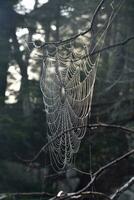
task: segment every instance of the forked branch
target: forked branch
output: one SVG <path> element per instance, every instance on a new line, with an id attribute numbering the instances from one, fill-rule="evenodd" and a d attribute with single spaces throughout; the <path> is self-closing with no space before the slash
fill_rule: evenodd
<path id="1" fill-rule="evenodd" d="M 134 149 L 132 149 L 132 150 L 121 156 L 105 165 L 98 170 L 94 173 L 90 182 L 84 187 L 79 191 L 78 190 L 78 194 L 80 192 L 82 192 L 86 190 L 91 187 L 91 186 L 100 174 L 106 170 L 110 168 L 114 165 L 122 161 L 122 160 L 127 158 L 133 154 L 134 154 Z"/>
<path id="2" fill-rule="evenodd" d="M 53 44 L 58 45 L 70 42 L 74 40 L 80 36 L 82 36 L 91 31 L 93 27 L 93 25 L 98 13 L 106 0 L 101 0 L 99 4 L 95 10 L 95 11 L 91 20 L 91 23 L 89 28 L 83 32 L 82 32 L 71 37 L 65 40 L 61 40 L 53 42 L 46 42 L 43 44 L 39 46 L 37 45 L 33 42 L 34 47 L 37 48 L 41 48 L 50 44 Z"/>
<path id="3" fill-rule="evenodd" d="M 133 154 L 134 154 L 134 149 L 132 149 L 132 150 L 123 155 L 112 161 L 100 168 L 93 174 L 91 179 L 85 187 L 84 187 L 80 190 L 76 192 L 72 193 L 66 193 L 65 195 L 63 192 L 61 196 L 52 196 L 52 194 L 46 193 L 13 193 L 9 194 L 10 196 L 15 197 L 44 197 L 53 197 L 49 199 L 51 200 L 55 200 L 58 199 L 62 200 L 71 199 L 80 199 L 88 197 L 91 197 L 91 195 L 103 197 L 104 199 L 111 200 L 117 200 L 120 195 L 131 186 L 134 182 L 134 177 L 133 177 L 119 189 L 110 197 L 109 197 L 105 194 L 97 192 L 93 192 L 89 190 L 98 176 L 102 174 L 105 170 L 109 169 L 113 166 L 122 161 L 122 160 L 127 158 Z M 1 194 L 1 199 L 6 199 L 8 196 L 5 194 Z"/>

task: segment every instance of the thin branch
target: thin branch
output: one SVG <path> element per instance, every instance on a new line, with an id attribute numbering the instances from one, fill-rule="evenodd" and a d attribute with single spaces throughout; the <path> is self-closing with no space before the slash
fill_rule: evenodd
<path id="1" fill-rule="evenodd" d="M 123 46 L 132 40 L 134 40 L 134 36 L 132 36 L 123 41 L 115 44 L 111 45 L 108 46 L 98 50 L 91 53 L 90 55 L 94 55 L 102 52 L 116 47 Z M 88 56 L 88 55 L 87 54 L 87 56 Z"/>
<path id="2" fill-rule="evenodd" d="M 39 46 L 34 43 L 36 42 L 32 42 L 35 48 L 41 48 L 50 44 L 58 45 L 62 44 L 67 43 L 74 40 L 80 36 L 82 36 L 91 31 L 92 30 L 95 19 L 102 6 L 106 0 L 101 0 L 99 4 L 94 12 L 94 13 L 92 18 L 90 27 L 86 30 L 85 31 L 75 35 L 65 40 L 61 40 L 53 42 L 46 42 L 43 44 Z"/>
<path id="3" fill-rule="evenodd" d="M 23 192 L 25 193 L 4 193 L 0 194 L 0 200 L 1 200 L 13 197 L 16 198 L 21 198 L 19 197 L 23 198 L 21 197 L 26 198 L 24 197 L 32 198 L 47 197 L 51 197 L 55 194 L 51 194 L 46 192 L 35 192 L 27 193 Z"/>
<path id="4" fill-rule="evenodd" d="M 134 149 L 132 149 L 132 150 L 128 152 L 120 157 L 119 157 L 116 159 L 107 164 L 102 167 L 96 172 L 94 174 L 95 177 L 97 177 L 105 170 L 111 167 L 124 159 L 125 159 L 132 155 L 133 153 L 134 155 Z"/>
<path id="5" fill-rule="evenodd" d="M 80 36 L 84 35 L 92 30 L 95 19 L 102 6 L 106 0 L 101 0 L 101 1 L 97 7 L 93 15 L 91 22 L 90 28 L 89 28 L 83 32 L 82 32 L 71 37 L 65 40 L 61 40 L 53 42 L 47 42 L 39 46 L 34 43 L 36 42 L 32 42 L 35 48 L 41 48 L 50 44 L 58 45 L 66 43 L 71 41 L 74 40 Z M 101 49 L 99 49 L 90 53 L 91 54 L 88 54 L 81 58 L 82 59 L 83 59 L 89 56 L 89 55 L 91 56 L 105 51 L 116 47 L 122 46 L 126 44 L 130 41 L 134 39 L 134 36 L 132 36 L 130 37 L 125 40 L 115 44 L 107 46 Z"/>
<path id="6" fill-rule="evenodd" d="M 102 196 L 109 200 L 115 200 L 117 199 L 113 199 L 102 193 L 87 191 L 85 190 L 88 190 L 92 185 L 96 179 L 101 173 L 107 169 L 112 167 L 114 165 L 118 163 L 124 159 L 129 157 L 130 155 L 134 154 L 134 149 L 130 151 L 120 157 L 119 157 L 106 165 L 105 165 L 95 172 L 92 177 L 90 182 L 84 187 L 80 190 L 74 193 L 68 193 L 66 194 L 62 193 L 62 196 L 60 196 L 60 200 L 75 199 L 82 199 L 84 197 L 89 197 L 89 195 L 94 194 L 100 194 L 100 196 Z M 55 196 L 49 199 L 50 200 L 55 200 L 59 198 L 59 197 Z"/>
<path id="7" fill-rule="evenodd" d="M 70 199 L 78 199 L 89 198 L 93 196 L 97 196 L 95 197 L 99 196 L 97 197 L 102 197 L 106 199 L 107 200 L 111 200 L 110 197 L 109 197 L 105 194 L 100 192 L 90 191 L 87 191 L 83 192 L 79 193 L 81 194 L 76 195 L 76 193 L 71 193 L 73 194 L 69 193 L 71 194 L 71 198 L 69 194 L 68 194 Z"/>
<path id="8" fill-rule="evenodd" d="M 90 56 L 94 56 L 93 55 L 101 53 L 107 51 L 107 50 L 122 46 L 126 45 L 126 44 L 132 40 L 134 40 L 134 36 L 130 36 L 132 37 L 129 37 L 126 39 L 120 42 L 107 46 L 103 48 L 97 50 L 89 53 L 90 54 L 87 54 L 84 56 L 80 58 L 72 60 L 75 62 L 76 62 L 81 59 L 81 60 L 86 58 Z M 34 43 L 34 45 L 36 48 L 40 48 L 41 47 L 37 47 Z"/>
<path id="9" fill-rule="evenodd" d="M 120 42 L 116 43 L 112 45 L 107 46 L 103 48 L 97 50 L 85 55 L 86 56 L 84 56 L 80 58 L 79 59 L 81 59 L 81 60 L 86 58 L 90 56 L 94 56 L 93 55 L 101 53 L 110 49 L 111 49 L 122 46 L 126 45 L 126 44 L 132 40 L 134 40 L 134 36 L 130 36 L 132 37 L 129 37 L 126 39 Z M 75 58 L 74 62 L 78 61 L 78 59 L 76 59 Z"/>
<path id="10" fill-rule="evenodd" d="M 94 29 L 93 28 L 94 22 L 97 15 L 105 1 L 106 0 L 102 0 L 98 6 L 97 7 L 93 15 L 91 22 L 90 30 Z"/>
<path id="11" fill-rule="evenodd" d="M 107 169 L 111 168 L 114 165 L 118 163 L 124 159 L 129 157 L 130 155 L 134 154 L 134 149 L 133 149 L 122 156 L 105 165 L 102 167 L 92 175 L 91 181 L 84 187 L 80 190 L 74 193 L 67 194 L 67 196 L 60 197 L 60 199 L 80 199 L 84 197 L 89 197 L 90 194 L 91 196 L 91 192 L 83 192 L 87 190 L 87 189 L 91 187 L 94 182 L 101 173 Z M 124 127 L 117 125 L 111 125 L 105 124 L 99 123 L 101 124 L 96 124 L 88 125 L 87 127 L 91 129 L 96 128 L 102 127 L 109 128 L 116 128 L 124 131 L 130 133 L 134 133 L 134 131 L 125 127 Z M 35 195 L 33 196 L 38 197 L 40 195 L 50 195 L 47 193 L 41 193 L 43 194 L 36 193 L 32 193 L 28 196 L 32 195 L 30 196 Z M 121 189 L 116 192 L 117 193 L 116 196 L 120 194 L 121 194 L 122 190 L 123 192 L 127 186 L 125 183 L 125 186 L 121 188 Z M 94 195 L 99 195 L 104 197 L 104 195 L 106 199 L 111 199 L 104 194 L 94 193 Z M 52 198 L 50 199 L 53 200 L 58 198 L 55 195 L 53 198 L 51 194 L 50 194 Z M 130 185 L 133 179 L 127 183 Z M 46 144 L 45 147 L 49 145 L 50 143 L 50 142 Z M 14 196 L 20 195 L 17 193 Z M 24 193 L 23 196 L 28 195 L 26 194 Z M 113 198 L 112 200 L 117 200 Z M 61 133 L 60 135 L 57 137 L 60 137 Z M 41 151 L 37 154 L 39 155 L 39 154 Z M 81 128 L 83 127 L 78 127 Z M 44 146 L 43 149 L 44 151 Z M 69 129 L 68 131 L 70 131 Z"/>
<path id="12" fill-rule="evenodd" d="M 17 198 L 24 197 L 22 198 L 26 197 L 31 198 L 48 197 L 52 197 L 51 200 L 58 199 L 59 199 L 59 198 L 63 200 L 64 199 L 77 199 L 88 198 L 92 196 L 92 195 L 97 196 L 103 197 L 104 198 L 108 200 L 117 200 L 121 194 L 129 188 L 134 182 L 134 177 L 133 177 L 119 189 L 110 197 L 109 197 L 105 194 L 100 192 L 86 191 L 84 192 L 80 191 L 82 192 L 68 193 L 66 194 L 62 193 L 62 195 L 60 197 L 56 195 L 57 196 L 52 196 L 54 195 L 49 193 L 43 192 L 39 192 L 23 193 L 11 193 L 5 194 L 5 193 L 0 194 L 0 200 L 6 199 L 10 197 L 10 198 L 13 197 Z"/>
<path id="13" fill-rule="evenodd" d="M 132 177 L 132 179 L 131 177 L 127 183 L 126 183 L 120 188 L 111 196 L 111 200 L 117 200 L 122 193 L 131 187 L 134 183 L 134 177 Z"/>
<path id="14" fill-rule="evenodd" d="M 131 186 L 134 182 L 134 177 L 133 177 L 119 189 L 110 197 L 109 198 L 106 194 L 99 192 L 88 191 L 82 192 L 68 193 L 64 194 L 63 191 L 61 194 L 63 195 L 59 196 L 52 196 L 54 195 L 49 193 L 43 192 L 39 192 L 23 193 L 10 193 L 6 194 L 4 193 L 0 194 L 0 200 L 6 199 L 10 197 L 10 198 L 13 197 L 17 198 L 24 197 L 22 198 L 26 197 L 31 198 L 48 197 L 53 197 L 49 199 L 52 199 L 50 200 L 58 199 L 59 199 L 59 198 L 63 200 L 64 199 L 77 199 L 88 198 L 92 196 L 92 195 L 102 197 L 108 200 L 117 200 L 119 196 Z"/>
<path id="15" fill-rule="evenodd" d="M 34 157 L 33 159 L 27 160 L 23 159 L 19 156 L 16 153 L 15 155 L 18 159 L 25 163 L 28 163 L 33 162 L 38 159 L 38 158 L 42 152 L 44 152 L 47 148 L 48 150 L 49 145 L 53 143 L 55 140 L 59 138 L 64 134 L 71 131 L 76 129 L 76 130 L 78 129 L 85 128 L 85 127 L 92 130 L 92 129 L 103 128 L 103 127 L 106 128 L 112 128 L 121 130 L 127 133 L 134 134 L 134 130 L 118 125 L 109 124 L 99 123 L 97 124 L 92 124 L 84 126 L 82 126 L 74 127 L 68 130 L 64 131 L 57 135 L 55 137 L 42 147 Z"/>
<path id="16" fill-rule="evenodd" d="M 61 193 L 61 196 L 59 196 L 57 195 L 52 197 L 51 200 L 54 199 L 52 200 L 57 199 L 82 199 L 84 196 L 84 198 L 88 198 L 92 196 L 92 195 L 102 197 L 108 200 L 112 200 L 105 194 L 100 192 L 86 191 L 84 192 L 83 192 L 78 195 L 77 195 L 74 193 L 65 193 L 67 194 Z M 48 193 L 42 192 L 32 192 L 30 193 L 10 193 L 6 194 L 4 193 L 0 194 L 0 200 L 1 200 L 13 197 L 16 198 L 27 198 L 25 197 L 30 198 L 34 198 L 45 197 L 49 197 L 53 196 Z"/>
<path id="17" fill-rule="evenodd" d="M 92 124 L 87 126 L 87 128 L 91 129 L 96 128 L 111 128 L 118 129 L 131 134 L 134 134 L 134 130 L 120 125 L 111 124 L 101 123 L 101 122 L 97 124 Z"/>
<path id="18" fill-rule="evenodd" d="M 102 0 L 96 9 L 93 15 L 91 22 L 90 28 L 85 31 L 75 35 L 69 38 L 70 39 L 63 40 L 52 42 L 47 42 L 42 45 L 39 46 L 37 45 L 33 42 L 32 42 L 35 48 L 41 48 L 50 44 L 53 44 L 58 45 L 66 43 L 76 39 L 78 37 L 84 35 L 92 30 L 93 25 L 96 17 L 98 13 L 105 1 L 106 0 Z M 126 45 L 126 44 L 132 40 L 134 40 L 134 36 L 132 35 L 133 36 L 129 37 L 123 41 L 116 43 L 112 45 L 107 46 L 101 49 L 95 50 L 97 51 L 89 52 L 91 53 L 84 56 L 81 58 L 79 59 L 83 59 L 89 56 L 90 54 L 90 56 L 106 51 L 110 49 L 111 49 L 122 46 Z M 74 61 L 74 62 L 78 60 L 77 59 L 75 60 Z"/>
<path id="19" fill-rule="evenodd" d="M 87 126 L 82 126 L 70 129 L 70 130 L 65 131 L 62 133 L 58 135 L 52 140 L 42 147 L 41 149 L 32 160 L 23 160 L 20 158 L 18 159 L 20 159 L 24 162 L 32 162 L 36 160 L 38 158 L 42 151 L 43 151 L 53 142 L 58 138 L 62 136 L 61 135 L 74 129 L 82 128 L 86 127 L 92 130 L 93 129 L 104 127 L 105 128 L 111 128 L 118 129 L 124 131 L 128 133 L 134 133 L 134 130 L 118 125 L 106 124 L 101 123 L 97 124 L 91 124 Z M 75 193 L 72 194 L 67 197 L 62 198 L 62 199 L 71 198 L 71 197 L 79 195 L 86 190 L 93 184 L 96 179 L 102 172 L 116 164 L 122 160 L 128 157 L 133 154 L 134 154 L 134 149 L 132 150 L 120 157 L 114 160 L 106 165 L 102 167 L 96 172 L 94 173 L 90 182 L 83 188 Z M 51 198 L 53 199 L 57 198 L 55 197 Z"/>
<path id="20" fill-rule="evenodd" d="M 34 43 L 36 42 L 32 42 L 35 48 L 41 48 L 50 44 L 57 45 L 58 45 L 70 42 L 70 41 L 74 40 L 80 36 L 82 36 L 91 31 L 92 30 L 95 19 L 102 6 L 105 2 L 107 0 L 101 0 L 101 1 L 97 7 L 93 15 L 91 22 L 90 28 L 89 28 L 83 32 L 82 32 L 71 37 L 65 40 L 61 40 L 53 42 L 46 42 L 43 44 L 39 46 Z M 134 39 L 134 36 L 132 36 L 130 37 L 125 40 L 115 44 L 111 45 L 108 46 L 101 49 L 99 49 L 90 53 L 91 54 L 88 54 L 81 58 L 82 59 L 83 59 L 89 56 L 89 55 L 91 56 L 102 52 L 116 47 L 122 46 L 126 44 L 130 41 Z"/>
<path id="21" fill-rule="evenodd" d="M 133 153 L 134 155 L 134 149 L 132 149 L 132 150 L 128 152 L 120 157 L 119 157 L 116 159 L 105 165 L 98 170 L 94 173 L 91 180 L 87 185 L 77 192 L 78 193 L 82 192 L 86 190 L 93 184 L 96 179 L 101 173 L 107 169 L 111 168 L 112 166 L 118 163 L 124 159 L 125 159 L 132 155 Z"/>

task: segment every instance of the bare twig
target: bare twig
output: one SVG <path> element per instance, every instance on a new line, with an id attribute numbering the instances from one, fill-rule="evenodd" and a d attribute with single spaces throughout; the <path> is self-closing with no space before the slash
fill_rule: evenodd
<path id="1" fill-rule="evenodd" d="M 119 157 L 116 159 L 112 161 L 106 165 L 102 167 L 96 172 L 94 174 L 95 177 L 97 177 L 105 170 L 111 167 L 124 159 L 125 159 L 132 155 L 133 153 L 134 155 L 134 149 L 132 149 L 132 150 L 128 152 L 120 157 Z"/>
<path id="2" fill-rule="evenodd" d="M 130 178 L 128 182 L 123 185 L 122 187 L 117 190 L 116 191 L 111 197 L 111 200 L 117 200 L 122 193 L 131 187 L 134 183 L 134 177 Z"/>
<path id="3" fill-rule="evenodd" d="M 72 193 L 70 198 L 70 195 L 69 198 L 72 199 L 78 199 L 89 198 L 93 196 L 100 197 L 101 197 L 107 200 L 111 200 L 110 197 L 109 197 L 105 194 L 100 192 L 90 191 L 87 191 L 83 192 L 79 193 L 81 194 L 76 195 L 76 193 Z"/>
<path id="4" fill-rule="evenodd" d="M 90 54 L 87 54 L 84 56 L 80 58 L 72 60 L 75 62 L 76 62 L 81 59 L 81 60 L 87 58 L 87 57 L 95 55 L 106 51 L 110 49 L 117 48 L 115 47 L 120 47 L 125 45 L 131 41 L 134 40 L 134 36 L 130 36 L 132 37 L 129 37 L 126 39 L 120 42 L 107 46 L 97 50 L 89 53 Z M 36 48 L 40 48 L 41 47 L 37 47 L 34 43 L 34 45 Z"/>
<path id="5" fill-rule="evenodd" d="M 24 199 L 25 197 L 32 198 L 47 197 L 51 197 L 55 194 L 52 194 L 44 192 L 35 192 L 27 193 L 23 192 L 25 193 L 4 193 L 0 194 L 0 200 L 7 199 L 13 197 L 18 198 L 22 197 L 21 198 L 23 197 Z"/>
<path id="6" fill-rule="evenodd" d="M 90 27 L 86 30 L 85 31 L 75 35 L 65 40 L 61 40 L 53 42 L 46 42 L 43 44 L 39 46 L 37 45 L 33 42 L 32 42 L 35 48 L 41 48 L 46 46 L 50 44 L 58 45 L 62 44 L 67 43 L 74 40 L 80 36 L 82 36 L 91 31 L 92 30 L 95 19 L 102 6 L 106 0 L 101 0 L 94 13 L 92 18 Z"/>
<path id="7" fill-rule="evenodd" d="M 97 178 L 101 173 L 107 169 L 111 168 L 114 165 L 118 163 L 124 159 L 129 157 L 130 155 L 134 154 L 134 149 L 130 151 L 120 157 L 119 157 L 106 165 L 105 165 L 98 170 L 93 174 L 90 182 L 84 187 L 80 190 L 76 192 L 72 193 L 68 193 L 66 194 L 61 196 L 60 199 L 64 200 L 71 199 L 82 199 L 84 197 L 90 197 L 88 196 L 92 194 L 96 195 L 99 195 L 106 198 L 106 199 L 111 200 L 115 200 L 117 199 L 113 199 L 102 193 L 96 192 L 87 191 L 92 185 Z M 50 198 L 50 200 L 54 200 L 58 199 L 57 196 L 53 196 L 55 197 Z M 119 191 L 118 194 L 119 196 L 121 193 L 119 195 Z M 132 183 L 132 180 L 131 181 Z M 125 187 L 126 189 L 126 186 Z"/>
<path id="8" fill-rule="evenodd" d="M 95 124 L 91 124 L 86 127 L 90 129 L 97 128 L 109 128 L 118 129 L 125 132 L 132 134 L 134 134 L 134 130 L 120 125 L 111 124 L 101 123 L 102 122 Z"/>
<path id="9" fill-rule="evenodd" d="M 76 127 L 69 130 L 63 132 L 58 135 L 52 140 L 42 147 L 41 149 L 32 160 L 24 160 L 20 158 L 18 159 L 20 159 L 24 162 L 32 162 L 36 160 L 38 158 L 42 151 L 43 151 L 47 148 L 48 148 L 50 144 L 56 140 L 57 138 L 61 137 L 61 135 L 74 129 L 82 128 L 87 127 L 87 128 L 92 130 L 93 129 L 102 128 L 100 127 L 105 128 L 111 128 L 118 129 L 124 131 L 128 133 L 132 133 L 133 135 L 134 131 L 134 130 L 118 125 L 108 124 L 100 123 L 98 124 L 92 124 L 85 126 Z M 104 171 L 109 168 L 116 164 L 122 160 L 129 157 L 130 155 L 134 154 L 134 149 L 132 150 L 120 157 L 114 160 L 106 165 L 102 167 L 96 172 L 92 175 L 90 182 L 84 187 L 80 190 L 75 193 L 71 194 L 67 197 L 62 198 L 62 199 L 71 198 L 74 196 L 78 196 L 76 197 L 79 198 L 78 195 L 79 195 L 83 192 L 90 188 L 99 175 Z M 57 198 L 55 197 L 51 198 L 53 199 Z"/>
<path id="10" fill-rule="evenodd" d="M 130 36 L 132 37 L 129 37 L 126 39 L 120 42 L 116 43 L 112 45 L 107 46 L 97 50 L 85 55 L 86 56 L 84 56 L 79 59 L 84 59 L 88 57 L 89 56 L 93 56 L 93 55 L 101 53 L 110 49 L 111 49 L 122 46 L 126 45 L 126 44 L 132 40 L 134 40 L 134 36 Z M 74 62 L 78 61 L 78 59 L 75 59 Z"/>
<path id="11" fill-rule="evenodd" d="M 47 148 L 48 150 L 49 145 L 53 143 L 56 139 L 60 138 L 62 135 L 75 129 L 79 129 L 87 127 L 87 128 L 92 130 L 93 129 L 104 128 L 108 128 L 108 129 L 112 128 L 121 130 L 127 133 L 134 134 L 134 130 L 118 125 L 109 124 L 99 123 L 97 124 L 92 124 L 84 126 L 72 127 L 74 128 L 64 131 L 57 135 L 55 137 L 42 147 L 34 157 L 33 159 L 26 160 L 21 158 L 20 156 L 16 155 L 15 156 L 20 160 L 25 163 L 28 163 L 33 162 L 38 159 L 38 158 L 42 152 L 44 152 Z"/>
<path id="12" fill-rule="evenodd" d="M 132 149 L 132 150 L 114 160 L 100 168 L 99 170 L 94 173 L 91 180 L 85 187 L 78 191 L 79 192 L 77 193 L 82 192 L 86 190 L 93 184 L 96 179 L 101 173 L 107 169 L 111 168 L 112 166 L 118 163 L 124 159 L 125 159 L 132 155 L 133 153 L 134 155 L 134 149 Z"/>
<path id="13" fill-rule="evenodd" d="M 100 192 L 86 191 L 84 192 L 83 192 L 78 195 L 77 195 L 74 193 L 68 193 L 64 195 L 64 192 L 61 196 L 57 196 L 57 195 L 51 198 L 51 200 L 54 199 L 52 200 L 57 199 L 82 199 L 84 196 L 84 198 L 88 198 L 92 196 L 92 195 L 102 197 L 106 199 L 107 200 L 112 200 L 105 194 Z M 39 192 L 32 192 L 30 193 L 11 193 L 5 194 L 5 193 L 0 194 L 0 200 L 1 200 L 13 197 L 16 198 L 27 198 L 25 197 L 29 198 L 33 198 L 46 197 L 50 197 L 52 196 L 47 194 L 49 193 Z"/>
<path id="14" fill-rule="evenodd" d="M 134 36 L 132 36 L 123 41 L 112 45 L 110 45 L 101 49 L 95 51 L 90 54 L 91 55 L 97 54 L 102 52 L 116 47 L 123 46 L 132 40 L 134 40 Z M 88 56 L 88 55 L 87 54 L 87 56 Z"/>
<path id="15" fill-rule="evenodd" d="M 93 15 L 91 22 L 90 30 L 94 29 L 93 28 L 94 22 L 97 15 L 105 1 L 106 0 L 102 0 L 97 7 Z"/>
<path id="16" fill-rule="evenodd" d="M 99 195 L 103 197 L 105 196 L 105 198 L 110 200 L 111 199 L 106 195 L 101 193 L 88 191 L 87 193 L 86 189 L 87 190 L 92 186 L 94 182 L 101 173 L 105 171 L 105 170 L 110 168 L 114 165 L 122 161 L 122 160 L 127 158 L 133 154 L 134 154 L 134 149 L 130 151 L 114 160 L 107 164 L 102 167 L 93 174 L 91 179 L 89 183 L 84 187 L 80 190 L 74 193 L 69 193 L 60 197 L 60 200 L 63 199 L 61 200 L 72 199 L 80 199 L 84 196 L 85 197 L 90 197 L 88 196 L 92 194 L 97 195 Z M 124 187 L 124 190 L 122 186 L 122 189 L 118 190 L 118 195 L 120 195 L 122 190 L 122 192 L 123 192 L 127 186 L 126 184 Z M 54 200 L 59 199 L 57 196 L 53 196 L 50 200 Z M 127 184 L 129 184 L 128 188 L 129 187 L 131 183 L 132 185 L 133 180 L 133 179 Z M 117 199 L 113 199 L 111 198 L 112 200 L 116 200 Z"/>
<path id="17" fill-rule="evenodd" d="M 84 35 L 92 30 L 95 19 L 99 11 L 106 0 L 101 0 L 100 4 L 97 7 L 93 15 L 91 22 L 90 28 L 89 28 L 83 32 L 82 32 L 71 37 L 65 40 L 63 40 L 52 42 L 46 42 L 43 44 L 39 46 L 37 45 L 33 42 L 32 42 L 35 48 L 41 48 L 50 44 L 58 45 L 70 42 L 70 41 L 74 40 L 80 36 Z M 132 40 L 134 40 L 134 36 L 133 35 L 124 40 L 120 42 L 104 47 L 95 51 L 93 51 L 86 55 L 80 58 L 81 59 L 83 59 L 89 56 L 93 56 L 94 55 L 108 50 L 111 49 L 125 45 Z M 74 60 L 74 61 L 78 61 L 76 60 L 78 59 Z"/>
<path id="18" fill-rule="evenodd" d="M 39 192 L 23 193 L 11 193 L 5 194 L 5 193 L 0 194 L 0 200 L 6 199 L 10 197 L 10 198 L 12 197 L 21 198 L 19 197 L 23 198 L 26 197 L 31 198 L 48 197 L 53 197 L 49 199 L 53 200 L 58 199 L 62 200 L 69 199 L 79 199 L 88 198 L 92 196 L 92 195 L 102 197 L 108 200 L 117 200 L 121 194 L 131 186 L 134 182 L 134 177 L 133 177 L 119 189 L 110 197 L 109 197 L 105 194 L 100 192 L 88 191 L 82 192 L 82 191 L 71 193 L 67 193 L 59 197 L 59 196 L 44 192 Z"/>

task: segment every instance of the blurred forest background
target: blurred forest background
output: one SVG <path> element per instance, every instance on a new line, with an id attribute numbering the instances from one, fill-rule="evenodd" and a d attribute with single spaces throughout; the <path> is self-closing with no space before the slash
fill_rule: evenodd
<path id="1" fill-rule="evenodd" d="M 40 72 L 42 64 L 41 56 L 41 52 L 33 47 L 31 41 L 35 41 L 39 44 L 45 41 L 54 41 L 68 38 L 72 35 L 76 34 L 87 29 L 90 21 L 95 9 L 100 1 L 98 0 L 9 0 L 1 0 L 0 3 L 0 192 L 16 192 L 45 191 L 57 193 L 59 190 L 74 191 L 84 186 L 88 181 L 89 177 L 74 170 L 69 170 L 64 173 L 60 173 L 54 176 L 52 175 L 54 172 L 50 165 L 48 152 L 44 152 L 36 161 L 33 165 L 30 166 L 23 163 L 18 157 L 19 156 L 25 159 L 33 158 L 34 156 L 47 141 L 46 134 L 47 128 L 43 103 L 39 83 Z M 99 63 L 92 105 L 91 123 L 97 123 L 102 122 L 112 124 L 119 124 L 130 128 L 134 128 L 134 39 L 127 44 L 114 49 L 110 49 L 101 53 L 101 58 Z M 92 166 L 93 170 L 97 169 L 123 153 L 134 147 L 134 135 L 127 135 L 120 131 L 115 129 L 111 129 L 99 128 L 101 129 L 92 130 L 93 134 L 98 133 L 92 142 Z M 134 34 L 134 0 L 124 1 L 124 3 L 109 29 L 105 40 L 104 47 L 124 40 Z M 117 188 L 129 178 L 134 175 L 134 161 L 131 157 L 112 168 L 111 172 L 105 172 L 101 177 L 94 187 L 94 190 L 105 192 L 109 194 Z M 89 146 L 90 138 L 87 134 L 82 142 L 80 151 L 76 157 L 75 167 L 88 172 L 90 164 L 89 153 Z M 134 196 L 132 187 L 122 199 L 128 199 Z M 100 16 L 101 23 L 105 23 L 105 17 Z M 108 1 L 109 5 L 113 2 L 113 7 L 116 2 Z"/>

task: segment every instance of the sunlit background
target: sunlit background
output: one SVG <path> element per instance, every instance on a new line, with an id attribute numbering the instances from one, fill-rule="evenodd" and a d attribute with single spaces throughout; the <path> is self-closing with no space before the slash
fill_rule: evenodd
<path id="1" fill-rule="evenodd" d="M 9 67 L 8 72 L 7 83 L 8 81 L 8 87 L 6 91 L 6 98 L 5 103 L 9 104 L 16 103 L 17 101 L 17 97 L 16 99 L 19 89 L 20 91 L 21 79 L 20 70 L 18 66 L 14 64 L 13 66 L 12 63 Z M 35 55 L 37 50 L 30 52 L 29 45 L 25 39 L 26 37 L 27 39 L 28 33 L 29 33 L 27 28 L 18 28 L 17 32 L 16 33 L 17 36 L 21 45 L 20 47 L 20 51 L 23 51 L 26 47 L 28 51 L 28 52 L 32 58 L 36 57 Z M 34 8 L 35 0 L 21 0 L 20 3 L 15 6 L 15 9 L 18 13 L 23 14 L 30 12 Z M 28 64 L 28 79 L 30 80 L 32 79 L 39 80 L 39 70 L 33 70 L 33 65 L 35 64 L 34 59 L 31 59 Z M 33 35 L 32 40 L 31 42 L 35 40 L 43 40 L 44 42 L 42 34 L 44 34 L 44 32 L 40 24 L 37 23 L 37 31 L 38 33 Z M 39 7 L 48 2 L 48 0 L 39 0 L 38 3 L 38 7 Z M 55 30 L 55 26 L 53 24 L 52 26 L 53 30 Z"/>

